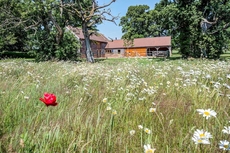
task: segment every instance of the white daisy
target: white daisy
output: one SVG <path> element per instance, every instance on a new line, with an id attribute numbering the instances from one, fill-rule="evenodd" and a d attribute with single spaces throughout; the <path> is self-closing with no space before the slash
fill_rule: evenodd
<path id="1" fill-rule="evenodd" d="M 209 132 L 205 131 L 202 129 L 201 130 L 197 129 L 194 133 L 194 137 L 196 137 L 200 139 L 207 139 L 212 138 L 212 136 Z"/>
<path id="2" fill-rule="evenodd" d="M 151 130 L 147 128 L 145 128 L 144 131 L 148 134 L 152 133 L 151 132 Z"/>
<path id="3" fill-rule="evenodd" d="M 103 101 L 103 103 L 106 103 L 107 102 L 107 98 L 104 98 Z"/>
<path id="4" fill-rule="evenodd" d="M 208 79 L 212 78 L 211 77 L 210 73 L 209 75 L 208 73 L 205 77 Z"/>
<path id="5" fill-rule="evenodd" d="M 24 96 L 24 99 L 28 100 L 30 98 L 28 96 Z"/>
<path id="6" fill-rule="evenodd" d="M 225 125 L 224 128 L 222 131 L 223 133 L 230 134 L 230 126 L 226 127 Z"/>
<path id="7" fill-rule="evenodd" d="M 196 144 L 210 144 L 210 143 L 209 139 L 203 139 L 199 137 L 195 136 L 193 136 L 192 139 L 195 143 Z"/>
<path id="8" fill-rule="evenodd" d="M 207 119 L 211 117 L 211 116 L 216 117 L 216 113 L 217 114 L 214 110 L 208 109 L 204 110 L 206 109 L 198 109 L 196 110 L 200 113 L 199 114 L 203 115 L 203 117 L 205 117 Z"/>
<path id="9" fill-rule="evenodd" d="M 227 77 L 229 80 L 230 78 L 230 74 L 227 74 L 226 78 Z"/>
<path id="10" fill-rule="evenodd" d="M 131 130 L 129 133 L 131 134 L 129 135 L 134 135 L 135 134 L 135 130 Z"/>
<path id="11" fill-rule="evenodd" d="M 229 141 L 225 140 L 221 141 L 220 140 L 219 147 L 221 149 L 226 150 L 230 150 Z"/>
<path id="12" fill-rule="evenodd" d="M 138 125 L 138 129 L 143 129 L 143 126 L 142 125 Z"/>
<path id="13" fill-rule="evenodd" d="M 111 106 L 107 106 L 106 109 L 107 110 L 112 110 Z"/>
<path id="14" fill-rule="evenodd" d="M 112 113 L 113 115 L 117 115 L 117 111 L 115 110 L 113 110 Z"/>
<path id="15" fill-rule="evenodd" d="M 155 148 L 151 148 L 150 144 L 146 144 L 148 145 L 144 145 L 144 153 L 154 153 L 156 149 Z"/>
<path id="16" fill-rule="evenodd" d="M 153 113 L 156 112 L 156 108 L 151 108 L 150 107 L 149 112 Z"/>

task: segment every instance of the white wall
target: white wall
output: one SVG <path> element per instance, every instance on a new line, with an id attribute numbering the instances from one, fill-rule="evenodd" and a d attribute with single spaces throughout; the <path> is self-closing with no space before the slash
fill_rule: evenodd
<path id="1" fill-rule="evenodd" d="M 124 55 L 125 53 L 125 49 L 113 49 L 112 52 L 114 54 L 119 54 L 119 50 L 120 52 L 120 54 Z"/>

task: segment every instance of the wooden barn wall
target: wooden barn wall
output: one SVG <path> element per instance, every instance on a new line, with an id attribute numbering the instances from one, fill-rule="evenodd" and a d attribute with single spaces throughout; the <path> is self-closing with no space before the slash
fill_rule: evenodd
<path id="1" fill-rule="evenodd" d="M 147 56 L 146 53 L 147 53 L 146 48 L 129 48 L 125 50 L 127 51 L 126 52 L 125 56 L 129 57 L 142 56 Z"/>
<path id="2" fill-rule="evenodd" d="M 91 45 L 90 43 L 92 51 L 95 58 L 101 57 L 105 57 L 105 47 L 107 43 L 105 42 L 101 42 L 91 41 Z M 81 57 L 84 58 L 85 58 L 85 53 L 86 49 L 84 40 L 81 40 L 81 49 L 80 47 Z"/>

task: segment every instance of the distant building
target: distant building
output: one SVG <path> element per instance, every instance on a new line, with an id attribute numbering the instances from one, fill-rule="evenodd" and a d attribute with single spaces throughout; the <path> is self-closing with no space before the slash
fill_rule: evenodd
<path id="1" fill-rule="evenodd" d="M 104 57 L 105 57 L 105 47 L 107 44 L 109 40 L 102 34 L 97 32 L 93 34 L 90 37 L 91 42 L 90 46 L 91 44 L 91 49 L 95 58 Z M 67 29 L 71 30 L 78 40 L 80 40 L 81 44 L 80 53 L 81 53 L 81 57 L 84 58 L 85 58 L 86 46 L 85 48 L 84 36 L 81 28 L 77 28 L 69 26 L 68 25 Z"/>
<path id="2" fill-rule="evenodd" d="M 118 58 L 119 57 L 133 57 L 137 56 L 142 57 L 165 57 L 170 56 L 172 52 L 171 49 L 171 37 L 169 36 L 165 36 L 163 37 L 143 38 L 138 38 L 133 40 L 133 42 L 129 41 L 130 42 L 127 42 L 123 40 L 118 40 L 108 41 L 108 42 L 105 48 L 106 50 L 106 55 L 104 56 L 111 57 L 109 56 L 115 57 L 116 54 Z"/>
<path id="3" fill-rule="evenodd" d="M 121 39 L 119 40 L 116 39 L 111 41 L 106 38 L 103 34 L 99 33 L 95 33 L 90 36 L 91 43 L 91 47 L 93 54 L 95 58 L 106 57 L 106 58 L 113 57 L 165 57 L 170 56 L 172 52 L 171 49 L 171 37 L 169 36 L 160 37 L 144 38 L 139 38 L 135 39 L 131 42 L 132 41 L 126 41 Z M 67 29 L 71 30 L 76 37 L 81 43 L 81 47 L 79 52 L 81 53 L 81 57 L 85 58 L 85 51 L 86 51 L 83 32 L 82 33 L 82 29 L 69 26 L 68 25 Z"/>

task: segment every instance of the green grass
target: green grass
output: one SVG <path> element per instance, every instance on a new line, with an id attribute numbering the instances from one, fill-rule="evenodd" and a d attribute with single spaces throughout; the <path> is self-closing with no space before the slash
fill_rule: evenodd
<path id="1" fill-rule="evenodd" d="M 104 63 L 113 64 L 122 63 L 120 62 L 125 62 L 130 61 L 128 62 L 137 61 L 140 63 L 147 64 L 150 62 L 158 62 L 168 60 L 176 60 L 181 59 L 181 55 L 176 52 L 177 53 L 173 53 L 171 57 L 167 58 L 162 57 L 154 58 L 137 57 L 133 57 L 117 58 L 101 58 L 95 59 L 95 62 Z"/>
<path id="2" fill-rule="evenodd" d="M 0 104 L 0 152 L 41 152 L 45 153 L 60 152 L 119 153 L 125 153 L 144 152 L 144 145 L 149 144 L 156 149 L 156 152 L 169 153 L 175 152 L 182 153 L 212 153 L 221 152 L 218 145 L 221 140 L 226 140 L 230 141 L 229 135 L 222 133 L 223 126 L 229 126 L 229 114 L 230 110 L 229 103 L 230 92 L 229 67 L 229 61 L 199 60 L 189 61 L 185 60 L 141 59 L 136 58 L 128 59 L 117 59 L 100 61 L 93 64 L 82 62 L 78 63 L 66 62 L 42 62 L 38 63 L 22 60 L 2 60 L 0 63 Z M 210 145 L 197 145 L 191 140 L 196 129 L 203 129 L 211 133 Z M 57 97 L 58 106 L 53 107 L 52 106 L 46 107 L 39 99 L 46 92 L 54 93 Z M 217 112 L 216 117 L 211 117 L 207 120 L 197 112 L 197 109 L 207 109 L 209 108 Z M 149 108 L 156 108 L 156 112 L 149 112 Z M 147 134 L 144 128 L 148 128 L 151 132 Z M 131 135 L 130 130 L 135 130 L 135 134 Z M 142 125 L 144 129 L 139 129 L 137 125 Z M 102 101 L 107 97 L 107 101 Z"/>
<path id="3" fill-rule="evenodd" d="M 226 51 L 225 53 L 220 56 L 221 59 L 226 60 L 230 59 L 230 51 Z"/>

